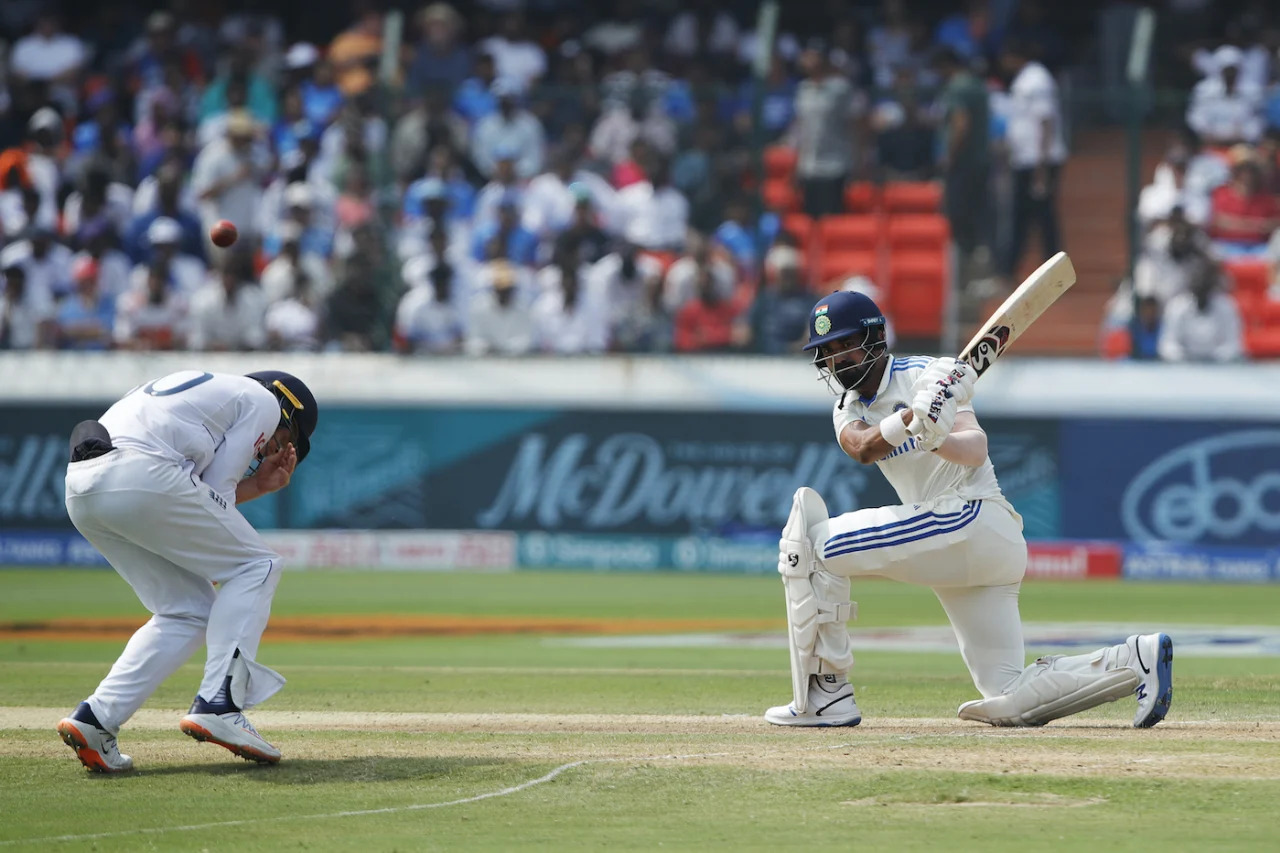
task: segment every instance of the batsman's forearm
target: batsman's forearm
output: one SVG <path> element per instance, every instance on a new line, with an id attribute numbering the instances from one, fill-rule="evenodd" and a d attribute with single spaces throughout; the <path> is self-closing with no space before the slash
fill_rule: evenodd
<path id="1" fill-rule="evenodd" d="M 979 467 L 986 461 L 988 450 L 988 443 L 986 433 L 978 428 L 951 433 L 938 448 L 935 452 L 947 461 L 969 467 Z"/>

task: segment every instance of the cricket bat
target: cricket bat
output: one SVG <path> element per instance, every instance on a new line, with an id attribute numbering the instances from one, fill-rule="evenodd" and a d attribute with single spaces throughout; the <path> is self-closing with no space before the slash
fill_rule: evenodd
<path id="1" fill-rule="evenodd" d="M 968 364 L 980 378 L 1024 332 L 1034 322 L 1076 282 L 1077 276 L 1071 261 L 1066 252 L 1059 252 L 1037 269 L 1007 298 L 961 351 L 957 359 Z"/>
<path id="2" fill-rule="evenodd" d="M 980 378 L 1023 333 L 1037 319 L 1064 293 L 1076 282 L 1077 276 L 1071 261 L 1065 252 L 1059 252 L 1040 266 L 1007 298 L 961 351 L 957 360 L 968 364 L 975 373 L 975 378 Z M 923 432 L 923 421 L 914 421 L 908 428 L 909 435 L 916 436 Z"/>

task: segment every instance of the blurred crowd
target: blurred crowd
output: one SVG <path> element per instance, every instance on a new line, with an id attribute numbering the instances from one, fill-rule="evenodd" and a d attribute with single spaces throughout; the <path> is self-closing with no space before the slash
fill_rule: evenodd
<path id="1" fill-rule="evenodd" d="M 1250 271 L 1264 269 L 1269 280 L 1280 265 L 1280 82 L 1280 32 L 1256 19 L 1246 32 L 1236 27 L 1237 44 L 1202 45 L 1189 52 L 1189 63 L 1199 77 L 1190 92 L 1184 126 L 1155 169 L 1151 182 L 1141 192 L 1136 215 L 1143 243 L 1131 277 L 1123 281 L 1107 312 L 1106 329 L 1131 329 L 1133 356 L 1176 361 L 1228 361 L 1245 357 L 1245 326 L 1252 313 L 1280 300 L 1280 282 L 1266 281 L 1255 292 L 1238 280 Z"/>
<path id="2" fill-rule="evenodd" d="M 793 145 L 807 212 L 834 212 L 850 179 L 934 179 L 984 188 L 988 125 L 986 83 L 968 71 L 1015 76 L 1032 52 L 1049 63 L 1062 60 L 1065 45 L 1041 1 L 940 3 L 918 11 L 902 0 L 824 4 L 786 10 L 766 74 L 754 77 L 756 3 L 511 0 L 403 7 L 399 44 L 386 44 L 389 5 L 357 0 L 336 32 L 300 41 L 290 29 L 316 30 L 255 3 L 201 6 L 178 0 L 150 11 L 109 3 L 86 16 L 44 0 L 2 4 L 0 30 L 10 36 L 0 68 L 0 348 L 255 349 L 495 353 L 633 351 L 790 351 L 800 344 L 815 290 L 849 286 L 877 294 L 868 277 L 814 282 L 803 244 L 756 204 L 756 153 L 765 145 Z M 1056 135 L 1045 158 L 1030 150 L 1024 190 L 1029 204 L 1043 198 L 1063 151 Z M 966 253 L 987 251 L 982 203 L 950 210 Z M 1027 81 L 1027 109 L 1056 109 L 1051 75 Z M 231 249 L 214 248 L 205 235 L 219 218 L 235 223 L 241 237 Z"/>

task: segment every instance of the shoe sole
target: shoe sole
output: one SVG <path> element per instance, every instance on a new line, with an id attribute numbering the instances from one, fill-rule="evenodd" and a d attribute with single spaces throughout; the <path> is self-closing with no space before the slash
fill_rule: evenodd
<path id="1" fill-rule="evenodd" d="M 854 727 L 859 725 L 862 720 L 861 716 L 856 717 L 846 721 L 824 721 L 820 719 L 807 720 L 803 721 L 776 721 L 766 716 L 765 721 L 773 725 L 784 727 Z"/>
<path id="2" fill-rule="evenodd" d="M 1155 668 L 1157 679 L 1157 697 L 1152 709 L 1147 716 L 1135 724 L 1134 728 L 1150 728 L 1165 719 L 1170 708 L 1173 689 L 1172 680 L 1173 643 L 1168 635 L 1160 634 L 1158 638 L 1158 654 Z"/>
<path id="3" fill-rule="evenodd" d="M 110 766 L 100 753 L 90 747 L 85 737 L 73 723 L 67 720 L 63 720 L 56 726 L 56 730 L 67 745 L 73 749 L 84 767 L 92 772 L 105 773 L 117 773 L 124 772 L 125 768 L 115 768 Z"/>
<path id="4" fill-rule="evenodd" d="M 272 756 L 261 752 L 245 745 L 230 743 L 218 738 L 201 725 L 183 719 L 180 724 L 180 730 L 197 741 L 213 743 L 224 748 L 243 759 L 260 764 L 277 764 L 280 760 L 280 756 Z"/>

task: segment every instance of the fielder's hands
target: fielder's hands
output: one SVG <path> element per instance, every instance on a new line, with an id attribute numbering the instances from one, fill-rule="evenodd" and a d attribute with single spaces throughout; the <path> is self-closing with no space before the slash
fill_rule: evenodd
<path id="1" fill-rule="evenodd" d="M 928 389 L 933 392 L 939 383 L 949 388 L 959 405 L 967 405 L 972 398 L 976 377 L 972 369 L 965 363 L 949 357 L 935 359 L 913 383 L 913 392 Z"/>
<path id="2" fill-rule="evenodd" d="M 908 431 L 917 438 L 917 446 L 925 450 L 936 450 L 945 440 L 953 428 L 958 408 L 958 403 L 949 386 L 936 384 L 918 391 L 912 401 L 911 407 L 913 418 Z"/>
<path id="3" fill-rule="evenodd" d="M 264 456 L 253 477 L 257 482 L 259 493 L 264 494 L 274 492 L 286 487 L 289 483 L 297 464 L 297 453 L 293 443 L 287 443 L 284 447 L 274 453 Z"/>

